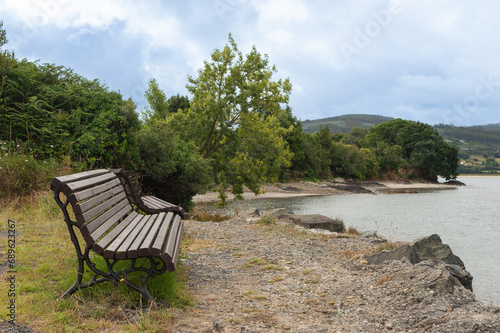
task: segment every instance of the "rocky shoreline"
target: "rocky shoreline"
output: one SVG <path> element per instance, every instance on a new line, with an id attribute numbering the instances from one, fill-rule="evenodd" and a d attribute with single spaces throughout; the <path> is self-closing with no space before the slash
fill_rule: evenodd
<path id="1" fill-rule="evenodd" d="M 375 236 L 359 236 L 328 231 L 308 230 L 294 224 L 285 214 L 258 216 L 249 211 L 227 221 L 218 223 L 186 221 L 185 234 L 195 246 L 188 246 L 184 264 L 189 267 L 188 284 L 196 300 L 196 306 L 177 311 L 175 332 L 407 332 L 500 332 L 500 310 L 477 301 L 473 292 L 465 287 L 452 273 L 463 274 L 464 270 L 452 272 L 453 265 L 439 259 L 429 259 L 420 253 L 418 262 L 412 263 L 413 259 L 405 255 L 375 263 L 369 263 L 379 253 L 393 253 L 395 249 L 412 244 L 392 244 Z"/>
<path id="2" fill-rule="evenodd" d="M 420 181 L 397 180 L 365 181 L 352 181 L 341 178 L 337 178 L 332 180 L 318 182 L 300 181 L 290 181 L 286 183 L 266 184 L 261 188 L 263 193 L 258 196 L 246 189 L 243 195 L 245 200 L 254 199 L 288 198 L 309 196 L 326 195 L 336 195 L 350 193 L 403 193 L 412 193 L 424 190 L 448 190 L 458 186 L 462 186 L 465 184 L 458 182 L 451 182 L 443 183 Z M 217 192 L 206 192 L 208 193 L 198 195 L 193 198 L 194 203 L 201 203 L 214 202 L 218 201 Z M 233 196 L 229 194 L 229 200 L 232 200 Z"/>

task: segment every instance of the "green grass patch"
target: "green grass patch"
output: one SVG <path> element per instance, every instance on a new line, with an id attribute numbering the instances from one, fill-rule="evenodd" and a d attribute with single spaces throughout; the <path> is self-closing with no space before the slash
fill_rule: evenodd
<path id="1" fill-rule="evenodd" d="M 37 331 L 46 332 L 87 332 L 98 331 L 121 332 L 158 332 L 173 331 L 174 320 L 173 315 L 175 307 L 186 307 L 194 302 L 186 287 L 187 267 L 180 262 L 175 272 L 163 274 L 154 278 L 150 278 L 147 285 L 149 292 L 161 302 L 170 302 L 168 307 L 147 306 L 147 301 L 141 298 L 139 293 L 119 283 L 104 282 L 78 292 L 67 298 L 61 298 L 62 294 L 76 281 L 77 267 L 76 253 L 61 212 L 52 197 L 52 192 L 38 192 L 24 198 L 0 203 L 0 221 L 15 220 L 16 238 L 16 291 L 16 323 L 28 325 Z M 7 238 L 0 234 L 0 258 L 5 261 L 7 246 Z M 12 273 L 4 272 L 0 278 L 0 290 L 9 290 L 7 276 Z M 11 298 L 6 291 L 0 294 L 0 304 L 9 304 Z M 6 306 L 0 308 L 0 318 L 7 318 L 8 310 Z M 99 255 L 93 255 L 98 266 L 104 267 L 104 261 Z M 86 267 L 86 276 L 91 277 L 90 269 Z M 130 264 L 124 260 L 123 265 Z M 185 251 L 182 245 L 181 252 Z"/>

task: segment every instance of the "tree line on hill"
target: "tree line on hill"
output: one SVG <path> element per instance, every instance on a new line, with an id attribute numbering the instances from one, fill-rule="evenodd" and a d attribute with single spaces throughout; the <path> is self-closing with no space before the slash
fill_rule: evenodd
<path id="1" fill-rule="evenodd" d="M 6 177 L 10 157 L 41 164 L 49 160 L 70 164 L 74 171 L 101 168 L 124 167 L 137 175 L 145 190 L 171 202 L 188 208 L 194 194 L 215 188 L 224 204 L 228 191 L 240 197 L 245 187 L 259 195 L 262 183 L 295 178 L 319 179 L 340 176 L 356 179 L 376 179 L 391 173 L 433 180 L 440 176 L 450 179 L 457 177 L 458 149 L 446 143 L 436 130 L 426 124 L 398 119 L 366 129 L 354 127 L 348 134 L 331 134 L 326 126 L 315 133 L 306 133 L 288 105 L 292 87 L 289 79 L 273 79 L 276 68 L 270 64 L 267 55 L 260 54 L 255 47 L 244 56 L 230 34 L 228 45 L 214 51 L 195 77 L 188 76 L 187 88 L 192 97 L 176 95 L 168 98 L 153 78 L 145 94 L 149 105 L 139 118 L 136 105 L 131 99 L 125 100 L 121 94 L 110 90 L 98 80 L 89 80 L 62 66 L 16 59 L 12 53 L 3 48 L 8 40 L 0 22 L 0 146 L 7 151 L 0 162 L 0 177 Z M 15 170 L 26 169 L 18 165 Z"/>

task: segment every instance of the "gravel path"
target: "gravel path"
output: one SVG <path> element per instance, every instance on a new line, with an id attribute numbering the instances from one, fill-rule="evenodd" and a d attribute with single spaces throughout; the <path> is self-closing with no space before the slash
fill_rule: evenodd
<path id="1" fill-rule="evenodd" d="M 379 239 L 362 237 L 350 238 L 317 234 L 303 231 L 284 221 L 266 225 L 256 223 L 257 218 L 246 214 L 221 223 L 186 221 L 185 237 L 190 238 L 189 258 L 184 261 L 189 267 L 189 286 L 196 299 L 195 307 L 179 311 L 177 315 L 176 332 L 410 332 L 500 332 L 500 315 L 497 310 L 475 301 L 474 294 L 462 287 L 455 286 L 452 293 L 441 295 L 428 288 L 421 288 L 425 281 L 434 279 L 433 274 L 416 279 L 396 279 L 397 274 L 413 266 L 407 262 L 393 261 L 382 266 L 369 266 L 363 259 L 363 254 L 369 254 L 384 244 Z"/>

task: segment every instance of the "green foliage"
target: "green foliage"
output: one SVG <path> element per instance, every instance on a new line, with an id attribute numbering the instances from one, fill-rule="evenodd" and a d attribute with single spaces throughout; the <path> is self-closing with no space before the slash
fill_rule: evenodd
<path id="1" fill-rule="evenodd" d="M 32 155 L 23 153 L 24 148 L 21 143 L 5 142 L 0 142 L 0 197 L 5 198 L 21 197 L 29 195 L 37 191 L 46 190 L 48 185 L 53 177 L 57 176 L 61 170 L 61 166 L 56 160 L 52 159 L 41 161 L 34 159 Z"/>
<path id="2" fill-rule="evenodd" d="M 23 60 L 8 68 L 2 70 L 2 84 L 0 88 L 0 140 L 12 141 L 20 140 L 31 147 L 33 155 L 40 159 L 52 157 L 59 158 L 69 154 L 81 169 L 100 167 L 124 167 L 133 170 L 140 164 L 135 133 L 139 130 L 140 124 L 133 101 L 124 101 L 119 93 L 110 91 L 96 80 L 90 81 L 73 73 L 72 70 L 50 64 L 39 64 Z"/>
<path id="3" fill-rule="evenodd" d="M 385 169 L 396 169 L 402 162 L 404 167 L 414 169 L 418 176 L 431 180 L 436 180 L 438 176 L 446 178 L 447 180 L 456 178 L 458 174 L 458 148 L 448 145 L 438 133 L 438 132 L 429 125 L 418 122 L 408 121 L 400 119 L 396 119 L 389 122 L 378 125 L 371 128 L 365 138 L 360 141 L 361 145 L 372 150 L 378 158 L 380 166 Z"/>
<path id="4" fill-rule="evenodd" d="M 155 79 L 151 79 L 149 83 L 148 90 L 145 92 L 145 96 L 149 104 L 149 109 L 143 110 L 143 115 L 146 121 L 162 120 L 166 119 L 169 111 L 168 108 L 168 102 L 165 93 L 159 88 L 158 83 Z"/>
<path id="5" fill-rule="evenodd" d="M 172 96 L 168 99 L 167 104 L 168 102 L 168 113 L 171 114 L 178 112 L 179 108 L 181 110 L 187 111 L 189 109 L 190 105 L 190 101 L 188 97 L 186 96 L 181 96 L 178 94 L 173 96 Z"/>
<path id="6" fill-rule="evenodd" d="M 253 47 L 251 52 L 245 56 L 239 51 L 235 42 L 229 34 L 229 43 L 222 50 L 216 49 L 211 56 L 211 61 L 205 61 L 203 68 L 199 70 L 197 78 L 188 77 L 187 89 L 194 95 L 188 110 L 181 110 L 169 117 L 169 122 L 173 124 L 184 141 L 193 141 L 201 155 L 211 163 L 212 175 L 217 182 L 221 195 L 221 199 L 225 198 L 224 192 L 229 188 L 239 198 L 245 185 L 255 193 L 259 193 L 261 184 L 266 181 L 273 181 L 278 177 L 282 167 L 287 167 L 292 156 L 286 143 L 284 137 L 292 128 L 284 129 L 277 118 L 282 114 L 281 104 L 287 104 L 291 88 L 289 79 L 273 81 L 272 77 L 276 70 L 274 66 L 270 68 L 268 57 L 262 55 Z"/>
<path id="7" fill-rule="evenodd" d="M 139 132 L 138 137 L 141 160 L 143 161 L 141 170 L 143 178 L 142 181 L 145 189 L 152 192 L 157 196 L 169 202 L 180 204 L 188 210 L 191 206 L 191 200 L 194 195 L 200 192 L 203 192 L 209 188 L 211 184 L 211 179 L 209 176 L 209 164 L 198 155 L 193 144 L 182 140 L 166 121 L 156 121 L 148 124 Z"/>

